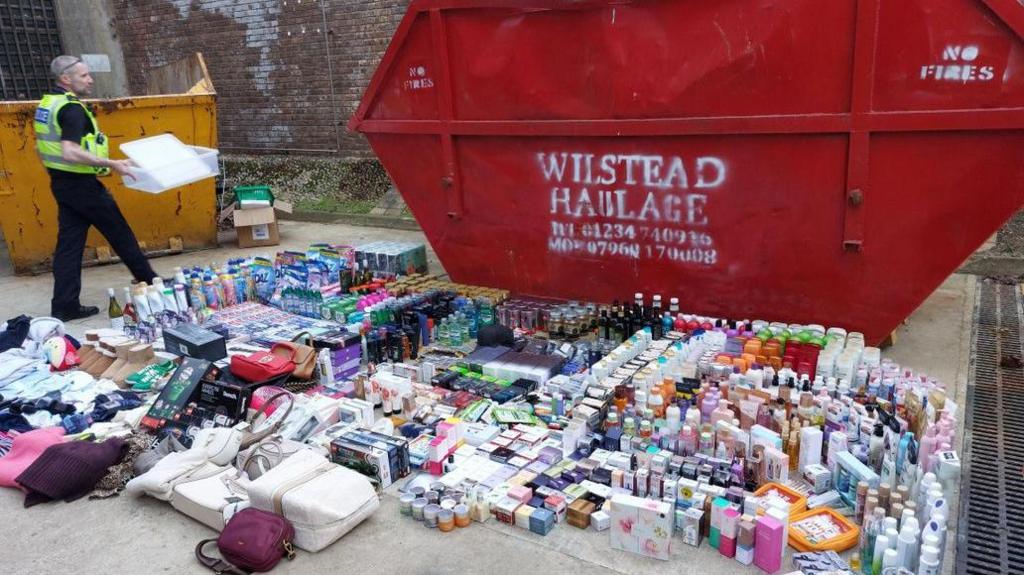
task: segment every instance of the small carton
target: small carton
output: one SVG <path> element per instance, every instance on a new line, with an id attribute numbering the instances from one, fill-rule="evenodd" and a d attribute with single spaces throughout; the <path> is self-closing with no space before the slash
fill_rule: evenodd
<path id="1" fill-rule="evenodd" d="M 581 529 L 585 529 L 589 527 L 591 520 L 591 515 L 596 509 L 596 505 L 592 502 L 582 498 L 574 500 L 568 507 L 567 522 L 572 525 Z"/>

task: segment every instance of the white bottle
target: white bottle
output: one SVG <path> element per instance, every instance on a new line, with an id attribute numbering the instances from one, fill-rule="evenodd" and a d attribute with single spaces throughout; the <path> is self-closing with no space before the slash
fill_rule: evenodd
<path id="1" fill-rule="evenodd" d="M 883 554 L 882 569 L 884 574 L 886 569 L 894 569 L 899 566 L 898 553 L 895 549 L 886 549 Z"/>
<path id="2" fill-rule="evenodd" d="M 160 312 L 164 311 L 162 296 L 160 289 L 154 285 L 155 286 L 149 286 L 146 290 L 146 296 L 149 306 L 150 311 L 155 315 L 159 314 Z"/>
<path id="3" fill-rule="evenodd" d="M 884 556 L 884 552 L 889 549 L 889 544 L 888 537 L 884 535 L 877 535 L 875 541 L 875 545 L 873 553 L 873 558 L 872 565 L 876 564 L 881 565 Z"/>
<path id="4" fill-rule="evenodd" d="M 925 508 L 927 501 L 927 495 L 930 488 L 937 480 L 936 474 L 929 472 L 924 474 L 918 483 L 917 493 L 913 494 L 915 498 L 918 508 L 923 509 Z"/>
<path id="5" fill-rule="evenodd" d="M 188 310 L 188 306 L 185 289 L 184 285 L 179 283 L 174 286 L 174 294 L 177 307 L 179 312 L 183 313 Z"/>
<path id="6" fill-rule="evenodd" d="M 133 301 L 136 310 L 137 316 L 140 321 L 149 319 L 153 315 L 153 311 L 150 308 L 146 287 L 140 286 L 133 295 Z"/>
<path id="7" fill-rule="evenodd" d="M 886 528 L 885 535 L 888 540 L 889 548 L 895 551 L 897 549 L 897 545 L 899 536 L 899 531 L 895 528 Z"/>
<path id="8" fill-rule="evenodd" d="M 668 406 L 666 410 L 666 417 L 669 430 L 674 434 L 678 433 L 681 426 L 681 412 L 679 406 L 673 403 Z"/>
<path id="9" fill-rule="evenodd" d="M 920 562 L 917 575 L 939 575 L 940 571 L 939 550 L 936 548 L 925 544 L 922 548 L 920 558 Z"/>
<path id="10" fill-rule="evenodd" d="M 907 569 L 913 572 L 916 565 L 918 552 L 918 540 L 919 532 L 911 526 L 907 525 L 901 529 L 897 545 L 898 561 L 899 566 Z"/>

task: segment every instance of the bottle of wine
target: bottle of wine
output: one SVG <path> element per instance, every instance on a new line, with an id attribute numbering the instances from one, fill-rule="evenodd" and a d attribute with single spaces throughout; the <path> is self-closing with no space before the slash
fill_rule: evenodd
<path id="1" fill-rule="evenodd" d="M 123 331 L 125 326 L 123 310 L 117 300 L 113 288 L 108 288 L 109 303 L 108 306 L 108 317 L 111 324 L 111 328 L 119 331 Z"/>
<path id="2" fill-rule="evenodd" d="M 130 287 L 124 287 L 124 295 L 125 303 L 122 309 L 124 323 L 126 328 L 133 328 L 137 325 L 138 321 L 134 306 L 131 300 Z"/>

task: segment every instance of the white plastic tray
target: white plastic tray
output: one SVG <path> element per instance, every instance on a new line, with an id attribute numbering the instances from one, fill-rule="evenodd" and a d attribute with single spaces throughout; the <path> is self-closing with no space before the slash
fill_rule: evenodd
<path id="1" fill-rule="evenodd" d="M 121 177 L 125 187 L 143 192 L 156 194 L 210 177 L 216 176 L 219 172 L 218 150 L 195 146 L 187 146 L 170 133 L 120 144 L 120 148 L 137 166 L 132 168 L 133 178 Z"/>

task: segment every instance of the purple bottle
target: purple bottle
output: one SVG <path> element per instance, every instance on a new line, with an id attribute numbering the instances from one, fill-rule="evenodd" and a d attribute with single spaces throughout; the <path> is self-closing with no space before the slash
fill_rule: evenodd
<path id="1" fill-rule="evenodd" d="M 712 414 L 718 406 L 718 402 L 721 396 L 721 391 L 717 388 L 712 388 L 705 396 L 701 404 L 701 415 L 702 423 L 709 423 Z"/>

